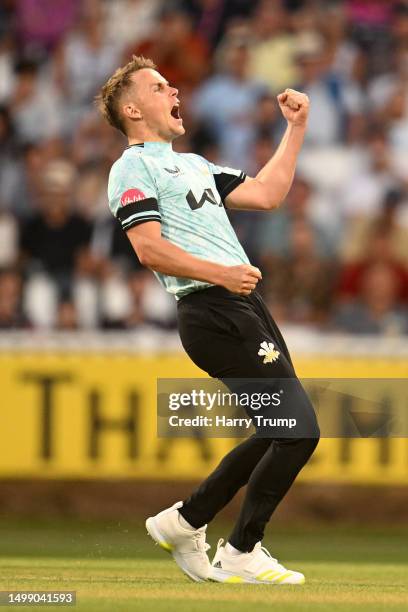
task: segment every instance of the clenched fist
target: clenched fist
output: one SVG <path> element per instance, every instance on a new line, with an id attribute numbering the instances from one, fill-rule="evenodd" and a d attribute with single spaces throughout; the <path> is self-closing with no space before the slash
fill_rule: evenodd
<path id="1" fill-rule="evenodd" d="M 309 111 L 309 99 L 307 95 L 292 89 L 286 89 L 285 91 L 277 96 L 278 102 L 283 115 L 288 122 L 297 126 L 305 126 L 306 124 Z"/>
<path id="2" fill-rule="evenodd" d="M 225 288 L 234 293 L 242 295 L 249 295 L 255 288 L 258 282 L 263 277 L 259 269 L 249 264 L 244 264 L 240 265 L 227 267 L 224 282 L 222 283 Z"/>

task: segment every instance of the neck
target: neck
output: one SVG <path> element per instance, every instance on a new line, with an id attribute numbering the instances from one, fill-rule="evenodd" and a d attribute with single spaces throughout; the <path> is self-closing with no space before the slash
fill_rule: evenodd
<path id="1" fill-rule="evenodd" d="M 142 129 L 138 129 L 137 132 L 128 135 L 128 144 L 131 145 L 140 143 L 149 142 L 165 143 L 169 144 L 172 142 L 172 138 L 166 138 L 156 132 L 152 131 L 149 129 L 144 129 L 141 125 Z"/>

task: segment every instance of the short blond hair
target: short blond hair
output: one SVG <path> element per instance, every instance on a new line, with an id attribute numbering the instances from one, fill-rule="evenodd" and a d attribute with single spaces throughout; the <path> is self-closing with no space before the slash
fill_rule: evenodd
<path id="1" fill-rule="evenodd" d="M 118 68 L 115 72 L 102 87 L 98 95 L 96 96 L 95 101 L 100 111 L 105 118 L 111 125 L 119 130 L 126 135 L 126 132 L 123 119 L 119 110 L 118 103 L 122 94 L 131 84 L 131 76 L 136 72 L 142 69 L 156 69 L 156 66 L 151 59 L 133 55 L 131 60 L 125 66 Z"/>

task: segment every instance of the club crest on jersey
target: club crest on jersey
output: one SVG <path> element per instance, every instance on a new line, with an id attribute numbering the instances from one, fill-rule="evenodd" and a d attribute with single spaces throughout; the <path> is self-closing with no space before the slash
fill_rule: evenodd
<path id="1" fill-rule="evenodd" d="M 165 171 L 174 176 L 180 176 L 178 175 L 182 174 L 182 170 L 177 166 L 175 166 L 173 170 L 173 168 L 164 168 Z"/>
<path id="2" fill-rule="evenodd" d="M 120 202 L 121 206 L 125 206 L 138 201 L 146 199 L 146 195 L 141 190 L 136 188 L 132 188 L 124 192 L 121 197 Z"/>
<path id="3" fill-rule="evenodd" d="M 280 352 L 276 350 L 273 343 L 265 341 L 263 341 L 260 345 L 261 348 L 259 349 L 258 354 L 259 356 L 263 357 L 263 364 L 271 363 L 277 360 L 280 354 Z"/>

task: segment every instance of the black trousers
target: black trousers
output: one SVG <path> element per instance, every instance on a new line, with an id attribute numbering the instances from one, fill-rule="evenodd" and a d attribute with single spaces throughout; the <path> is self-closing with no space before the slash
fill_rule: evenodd
<path id="1" fill-rule="evenodd" d="M 215 286 L 186 295 L 178 301 L 178 324 L 181 341 L 187 353 L 195 364 L 213 377 L 220 379 L 258 378 L 267 379 L 273 384 L 273 379 L 291 379 L 292 389 L 290 399 L 298 414 L 305 418 L 310 434 L 306 437 L 274 438 L 255 435 L 245 440 L 226 455 L 217 467 L 184 502 L 179 512 L 192 526 L 198 528 L 209 522 L 233 497 L 242 486 L 247 485 L 246 493 L 238 519 L 228 540 L 234 547 L 243 552 L 251 551 L 256 543 L 262 540 L 266 525 L 275 509 L 290 487 L 299 472 L 311 456 L 318 443 L 319 431 L 313 407 L 295 373 L 291 358 L 282 335 L 259 294 L 255 291 L 249 296 L 238 296 L 221 287 Z M 257 353 L 263 341 L 272 342 L 280 354 L 276 361 L 265 363 Z"/>

